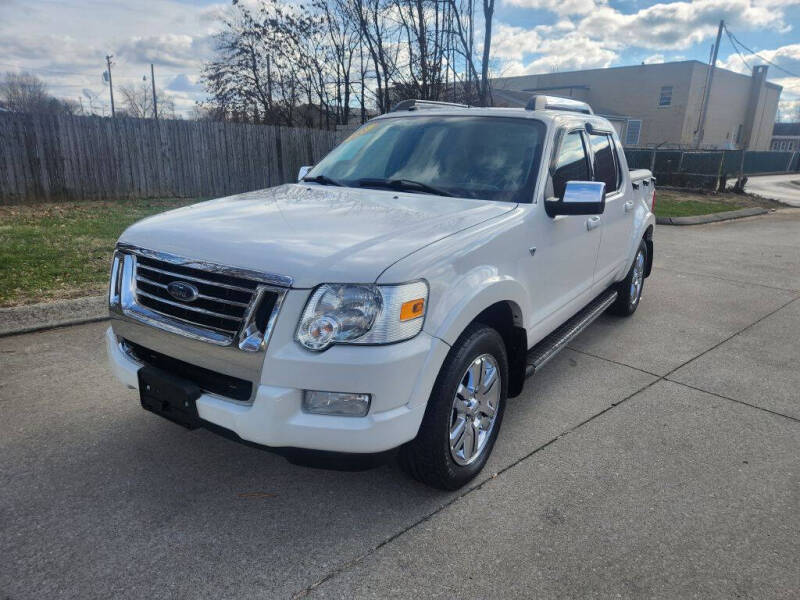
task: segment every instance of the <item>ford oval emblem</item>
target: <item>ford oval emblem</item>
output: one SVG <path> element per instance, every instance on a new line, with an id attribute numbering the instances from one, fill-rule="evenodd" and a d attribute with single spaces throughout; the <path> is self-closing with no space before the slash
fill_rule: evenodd
<path id="1" fill-rule="evenodd" d="M 174 298 L 183 302 L 193 302 L 199 295 L 199 291 L 194 285 L 181 281 L 172 281 L 167 286 L 167 291 Z"/>

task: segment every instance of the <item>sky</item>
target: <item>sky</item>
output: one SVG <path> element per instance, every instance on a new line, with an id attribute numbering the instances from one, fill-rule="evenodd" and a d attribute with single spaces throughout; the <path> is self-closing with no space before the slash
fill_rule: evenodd
<path id="1" fill-rule="evenodd" d="M 495 75 L 516 75 L 692 59 L 707 62 L 720 18 L 725 20 L 731 33 L 758 56 L 745 51 L 740 55 L 725 34 L 720 46 L 718 66 L 749 74 L 751 66 L 769 61 L 790 72 L 769 66 L 769 79 L 783 87 L 779 116 L 784 120 L 798 120 L 800 107 L 800 0 L 691 0 L 674 2 L 645 0 L 496 0 L 492 54 Z M 203 63 L 213 56 L 213 35 L 219 30 L 221 17 L 229 7 L 229 3 L 171 0 L 123 0 L 118 2 L 95 0 L 0 0 L 0 71 L 30 71 L 45 80 L 52 94 L 92 105 L 97 112 L 109 111 L 108 88 L 102 78 L 106 54 L 114 54 L 112 69 L 114 86 L 137 85 L 148 75 L 150 62 L 155 64 L 156 84 L 171 96 L 178 112 L 187 116 L 196 102 L 206 97 L 199 77 Z"/>

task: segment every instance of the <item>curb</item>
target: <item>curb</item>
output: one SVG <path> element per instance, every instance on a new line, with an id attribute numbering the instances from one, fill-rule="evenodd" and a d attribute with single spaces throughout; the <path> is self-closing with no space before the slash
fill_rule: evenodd
<path id="1" fill-rule="evenodd" d="M 108 316 L 107 297 L 102 295 L 6 308 L 0 308 L 0 338 L 57 328 L 107 320 Z"/>
<path id="2" fill-rule="evenodd" d="M 758 207 L 748 208 L 703 215 L 679 217 L 656 217 L 656 223 L 660 225 L 674 225 L 678 226 L 703 224 L 731 220 L 748 217 L 766 214 L 770 212 L 769 209 Z"/>

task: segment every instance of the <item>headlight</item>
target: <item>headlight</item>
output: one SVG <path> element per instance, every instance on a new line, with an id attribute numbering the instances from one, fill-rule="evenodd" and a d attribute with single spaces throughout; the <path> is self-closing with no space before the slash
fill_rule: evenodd
<path id="1" fill-rule="evenodd" d="M 303 312 L 296 334 L 297 341 L 309 350 L 321 351 L 336 343 L 363 344 L 385 344 L 406 340 L 418 334 L 423 324 L 428 292 L 427 285 L 423 280 L 412 283 L 388 286 L 369 284 L 323 284 L 314 291 Z"/>

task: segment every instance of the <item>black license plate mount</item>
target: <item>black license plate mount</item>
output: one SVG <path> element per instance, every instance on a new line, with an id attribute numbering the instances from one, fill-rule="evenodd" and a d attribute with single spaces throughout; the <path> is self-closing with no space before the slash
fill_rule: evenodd
<path id="1" fill-rule="evenodd" d="M 163 417 L 188 429 L 196 429 L 202 425 L 196 406 L 196 401 L 202 393 L 201 389 L 193 383 L 151 366 L 145 366 L 138 371 L 138 378 L 141 404 L 144 409 Z"/>

